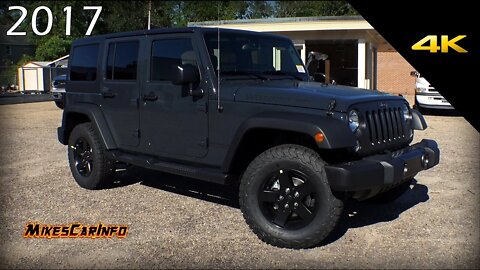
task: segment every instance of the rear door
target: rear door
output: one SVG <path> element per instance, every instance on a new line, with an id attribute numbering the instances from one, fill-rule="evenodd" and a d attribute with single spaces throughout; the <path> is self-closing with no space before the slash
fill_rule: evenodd
<path id="1" fill-rule="evenodd" d="M 140 84 L 139 75 L 141 72 L 141 66 L 139 62 L 139 50 L 141 41 L 134 37 L 132 38 L 112 39 L 107 41 L 105 48 L 103 67 L 104 73 L 101 94 L 103 98 L 102 108 L 113 136 L 117 144 L 120 149 L 134 149 L 139 143 L 139 112 L 138 105 Z"/>
<path id="2" fill-rule="evenodd" d="M 179 85 L 172 83 L 174 71 L 182 65 L 189 64 L 196 66 L 201 71 L 198 50 L 192 34 L 164 34 L 150 36 L 147 40 L 146 52 L 149 54 L 146 74 L 147 78 L 144 83 L 140 108 L 140 118 L 142 146 L 145 152 L 162 157 L 187 157 L 201 157 L 207 154 L 208 119 L 207 114 L 208 92 L 201 97 L 193 97 L 189 95 L 189 85 Z M 205 80 L 201 80 L 198 84 L 192 86 L 194 90 L 207 89 Z"/>

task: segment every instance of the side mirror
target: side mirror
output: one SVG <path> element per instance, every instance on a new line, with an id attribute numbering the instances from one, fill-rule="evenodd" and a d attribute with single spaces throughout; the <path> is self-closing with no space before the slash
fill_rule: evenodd
<path id="1" fill-rule="evenodd" d="M 174 76 L 173 83 L 179 85 L 184 85 L 188 84 L 189 89 L 188 90 L 189 95 L 196 98 L 200 98 L 203 97 L 204 93 L 203 89 L 194 89 L 194 84 L 200 82 L 200 75 L 197 67 L 190 64 L 180 65 L 175 68 L 177 68 L 174 72 Z"/>
<path id="2" fill-rule="evenodd" d="M 174 77 L 172 82 L 175 84 L 183 85 L 184 84 L 191 84 L 196 83 L 200 81 L 200 75 L 197 67 L 193 65 L 189 64 L 185 64 L 187 65 L 181 65 L 177 66 L 175 71 L 174 72 Z"/>

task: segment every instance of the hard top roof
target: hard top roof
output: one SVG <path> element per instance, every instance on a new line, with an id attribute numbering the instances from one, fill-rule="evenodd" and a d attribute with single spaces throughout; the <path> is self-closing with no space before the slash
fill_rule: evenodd
<path id="1" fill-rule="evenodd" d="M 98 42 L 102 41 L 106 39 L 126 37 L 135 36 L 148 35 L 163 34 L 186 33 L 202 32 L 203 33 L 216 33 L 219 28 L 205 27 L 185 27 L 183 28 L 159 28 L 148 30 L 142 30 L 127 32 L 123 32 L 113 33 L 95 36 L 78 39 L 74 41 L 74 45 L 91 43 Z M 220 32 L 227 33 L 243 33 L 281 38 L 287 38 L 287 37 L 279 35 L 251 31 L 220 28 Z"/>

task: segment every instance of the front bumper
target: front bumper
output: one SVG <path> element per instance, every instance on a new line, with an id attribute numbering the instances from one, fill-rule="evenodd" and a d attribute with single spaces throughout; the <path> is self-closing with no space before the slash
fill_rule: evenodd
<path id="1" fill-rule="evenodd" d="M 387 187 L 392 187 L 397 185 L 412 178 L 420 171 L 429 169 L 437 165 L 439 161 L 440 152 L 436 141 L 425 139 L 420 142 L 394 152 L 366 157 L 360 160 L 338 164 L 326 166 L 327 178 L 332 189 L 336 191 L 351 191 L 355 192 L 362 191 L 377 191 L 362 195 L 370 197 L 383 190 Z"/>
<path id="2" fill-rule="evenodd" d="M 63 103 L 64 99 L 64 94 L 66 93 L 58 92 L 52 92 L 52 97 L 54 101 L 62 101 Z"/>
<path id="3" fill-rule="evenodd" d="M 452 105 L 447 101 L 446 101 L 444 97 L 439 94 L 435 93 L 430 93 L 432 94 L 416 94 L 415 99 L 415 104 L 417 107 L 431 109 L 454 109 Z"/>

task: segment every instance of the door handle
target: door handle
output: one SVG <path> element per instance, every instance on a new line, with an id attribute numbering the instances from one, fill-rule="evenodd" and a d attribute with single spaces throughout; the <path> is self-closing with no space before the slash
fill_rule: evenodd
<path id="1" fill-rule="evenodd" d="M 104 98 L 113 98 L 117 95 L 113 92 L 107 91 L 109 92 L 103 92 L 102 94 Z"/>
<path id="2" fill-rule="evenodd" d="M 153 93 L 149 93 L 149 94 L 143 96 L 143 100 L 146 101 L 156 101 L 158 98 L 158 96 Z"/>

